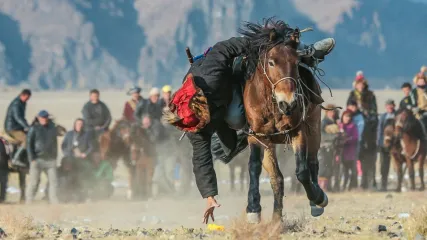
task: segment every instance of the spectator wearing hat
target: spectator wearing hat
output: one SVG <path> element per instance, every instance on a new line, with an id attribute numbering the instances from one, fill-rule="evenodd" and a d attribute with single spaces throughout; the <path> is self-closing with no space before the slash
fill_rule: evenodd
<path id="1" fill-rule="evenodd" d="M 57 194 L 57 140 L 57 131 L 55 125 L 49 118 L 49 113 L 42 109 L 37 116 L 37 121 L 29 130 L 27 138 L 27 150 L 28 160 L 30 161 L 29 180 L 29 185 L 26 191 L 26 199 L 27 203 L 32 203 L 34 196 L 34 192 L 37 188 L 40 178 L 41 172 L 45 172 L 47 174 L 49 185 L 49 199 L 50 203 L 54 204 L 58 203 Z"/>
<path id="2" fill-rule="evenodd" d="M 406 82 L 402 84 L 401 89 L 404 95 L 404 98 L 400 101 L 399 108 L 400 109 L 410 109 L 412 108 L 411 97 L 410 99 L 410 94 L 412 90 L 412 87 L 410 83 Z"/>
<path id="3" fill-rule="evenodd" d="M 381 170 L 380 168 L 381 176 L 381 191 L 387 191 L 387 187 L 388 177 L 390 166 L 390 160 L 391 156 L 390 153 L 390 149 L 384 147 L 384 129 L 386 126 L 388 121 L 394 120 L 396 115 L 395 104 L 393 100 L 390 99 L 386 101 L 385 106 L 386 112 L 380 115 L 379 120 L 377 131 L 377 145 L 379 149 L 380 155 L 380 162 Z"/>
<path id="4" fill-rule="evenodd" d="M 327 110 L 321 122 L 321 145 L 319 157 L 319 163 L 321 167 L 319 171 L 319 182 L 324 183 L 322 187 L 324 189 L 330 190 L 330 181 L 334 172 L 333 166 L 335 149 L 333 144 L 338 132 L 338 126 L 337 121 L 339 117 L 339 113 L 335 109 L 335 105 L 329 104 L 325 107 L 328 109 L 333 109 L 335 110 Z M 340 181 L 335 180 L 334 190 L 339 189 L 338 184 Z"/>
<path id="5" fill-rule="evenodd" d="M 171 99 L 172 93 L 172 87 L 170 85 L 166 85 L 162 87 L 162 97 L 161 102 L 162 108 L 168 107 L 168 105 Z"/>
<path id="6" fill-rule="evenodd" d="M 142 96 L 140 95 L 141 89 L 140 87 L 134 86 L 126 94 L 131 96 L 131 99 L 126 102 L 124 108 L 123 114 L 123 118 L 130 122 L 135 122 L 135 120 L 134 113 L 139 102 L 143 100 Z"/>
<path id="7" fill-rule="evenodd" d="M 108 108 L 105 103 L 100 100 L 100 92 L 96 89 L 92 89 L 90 92 L 90 100 L 83 106 L 82 113 L 85 124 L 86 129 L 90 130 L 94 130 L 98 133 L 108 130 L 110 124 L 112 119 L 111 114 Z"/>
<path id="8" fill-rule="evenodd" d="M 358 109 L 364 114 L 366 118 L 377 117 L 377 105 L 376 98 L 373 92 L 369 88 L 368 82 L 365 77 L 362 71 L 358 71 L 354 80 L 353 85 L 354 90 L 351 91 L 348 99 L 347 104 L 351 101 L 355 101 L 358 105 Z"/>
<path id="9" fill-rule="evenodd" d="M 149 93 L 149 99 L 145 100 L 139 102 L 134 113 L 134 116 L 138 123 L 142 123 L 142 116 L 146 115 L 150 116 L 151 119 L 155 121 L 160 121 L 160 120 L 162 116 L 162 108 L 160 100 L 159 101 L 160 96 L 160 92 L 158 88 L 152 88 Z"/>

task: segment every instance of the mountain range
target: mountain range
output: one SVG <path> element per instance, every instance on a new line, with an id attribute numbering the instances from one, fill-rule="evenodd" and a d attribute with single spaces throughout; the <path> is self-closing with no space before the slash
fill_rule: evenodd
<path id="1" fill-rule="evenodd" d="M 85 89 L 94 87 L 105 88 L 121 88 L 136 84 L 146 87 L 159 86 L 169 83 L 178 86 L 189 66 L 184 49 L 188 45 L 195 56 L 217 42 L 237 35 L 237 30 L 243 21 L 260 21 L 264 18 L 274 16 L 300 28 L 313 27 L 315 31 L 304 34 L 302 40 L 308 44 L 326 37 L 334 37 L 337 43 L 336 48 L 321 65 L 326 74 L 323 78 L 332 88 L 349 88 L 357 70 L 363 70 L 373 88 L 398 87 L 404 81 L 410 81 L 422 65 L 427 63 L 427 1 L 422 0 L 238 0 L 60 0 L 0 0 L 0 85 L 5 86 L 29 86 L 35 89 Z"/>

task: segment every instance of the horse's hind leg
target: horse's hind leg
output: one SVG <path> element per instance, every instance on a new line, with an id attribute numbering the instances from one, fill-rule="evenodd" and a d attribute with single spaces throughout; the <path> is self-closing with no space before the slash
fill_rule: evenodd
<path id="1" fill-rule="evenodd" d="M 419 166 L 418 165 L 419 169 L 419 173 L 420 181 L 421 185 L 419 190 L 422 191 L 426 190 L 425 189 L 424 176 L 424 165 L 425 155 L 423 154 L 421 154 L 418 160 Z"/>
<path id="2" fill-rule="evenodd" d="M 259 190 L 259 180 L 262 169 L 261 156 L 262 154 L 261 147 L 257 145 L 251 144 L 250 147 L 250 157 L 248 166 L 249 170 L 249 182 L 248 201 L 247 210 L 246 208 L 247 216 L 247 221 L 250 223 L 259 223 L 261 219 L 261 209 L 260 200 L 261 198 Z"/>
<path id="3" fill-rule="evenodd" d="M 274 195 L 273 221 L 280 221 L 282 217 L 283 204 L 284 188 L 284 181 L 283 176 L 279 168 L 277 158 L 275 151 L 275 147 L 271 147 L 264 150 L 264 157 L 262 163 L 264 168 L 268 173 L 270 177 L 270 182 Z"/>
<path id="4" fill-rule="evenodd" d="M 393 159 L 395 167 L 395 171 L 397 175 L 398 179 L 398 181 L 397 186 L 395 191 L 397 192 L 401 192 L 402 183 L 403 179 L 402 162 L 398 158 L 396 155 Z"/>

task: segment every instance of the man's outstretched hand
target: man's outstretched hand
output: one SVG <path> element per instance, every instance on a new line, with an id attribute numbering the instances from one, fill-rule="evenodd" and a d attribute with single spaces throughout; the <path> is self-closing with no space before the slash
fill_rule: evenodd
<path id="1" fill-rule="evenodd" d="M 214 210 L 216 207 L 220 207 L 220 204 L 217 203 L 214 197 L 213 198 L 212 196 L 207 198 L 207 207 L 204 214 L 203 223 L 206 224 L 207 224 L 209 220 L 209 216 L 214 222 L 214 213 L 213 215 Z"/>

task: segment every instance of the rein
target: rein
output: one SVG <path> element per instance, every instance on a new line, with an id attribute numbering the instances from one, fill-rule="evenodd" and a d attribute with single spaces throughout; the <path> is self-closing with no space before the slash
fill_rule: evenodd
<path id="1" fill-rule="evenodd" d="M 274 84 L 271 79 L 267 73 L 266 69 L 266 65 L 267 53 L 265 53 L 263 63 L 261 66 L 263 71 L 263 74 L 266 78 L 270 84 L 272 89 L 272 98 L 275 99 L 274 89 L 277 85 L 283 81 L 287 80 L 291 80 L 295 82 L 296 88 L 296 92 L 294 93 L 297 97 L 296 101 L 302 105 L 302 115 L 299 120 L 297 124 L 291 128 L 282 131 L 269 134 L 259 133 L 254 132 L 253 130 L 249 128 L 249 131 L 244 133 L 249 136 L 253 137 L 255 140 L 266 148 L 269 148 L 263 142 L 256 137 L 270 137 L 284 135 L 288 136 L 287 142 L 289 139 L 289 133 L 293 131 L 299 127 L 304 121 L 305 123 L 307 113 L 307 109 L 305 101 L 307 98 L 303 92 L 303 86 L 309 89 L 305 84 L 300 84 L 303 82 L 298 71 L 298 78 L 296 79 L 292 77 L 284 77 L 280 79 Z M 301 63 L 299 61 L 298 65 Z M 274 105 L 274 101 L 272 104 Z"/>

